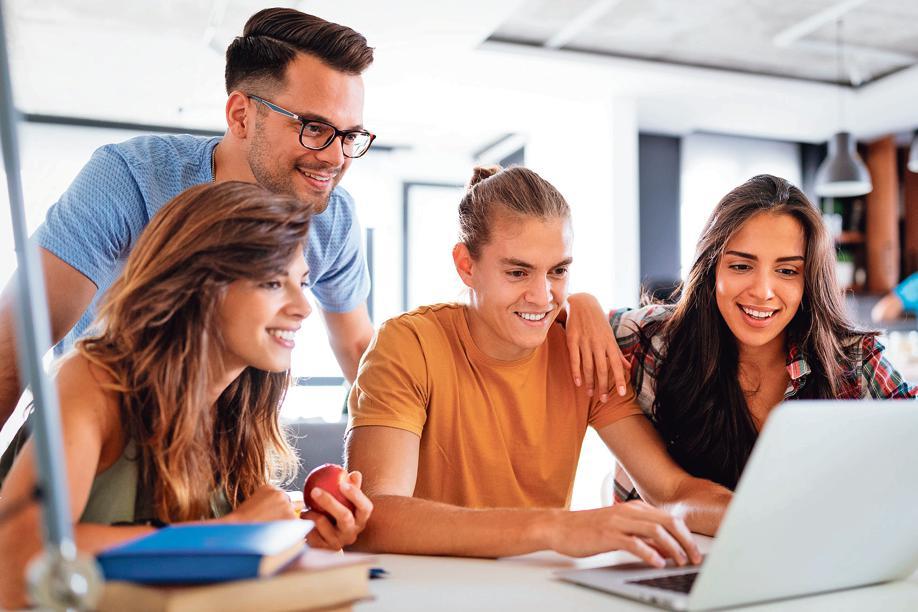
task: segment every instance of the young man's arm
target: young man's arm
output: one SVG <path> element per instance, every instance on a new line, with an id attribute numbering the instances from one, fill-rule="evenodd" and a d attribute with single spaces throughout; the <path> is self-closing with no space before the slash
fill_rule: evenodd
<path id="1" fill-rule="evenodd" d="M 660 566 L 664 560 L 653 547 L 680 563 L 700 561 L 699 551 L 683 521 L 639 501 L 601 509 L 572 512 L 560 509 L 470 509 L 412 497 L 417 477 L 420 438 L 412 432 L 385 426 L 361 426 L 353 429 L 347 437 L 345 454 L 348 470 L 361 470 L 364 476 L 364 490 L 374 503 L 374 513 L 354 548 L 376 552 L 487 557 L 502 557 L 549 549 L 572 556 L 585 556 L 618 549 L 627 550 L 649 563 Z"/>
<path id="2" fill-rule="evenodd" d="M 373 337 L 374 331 L 365 303 L 348 312 L 330 312 L 322 311 L 327 330 L 329 341 L 340 367 L 348 383 L 353 383 L 356 377 L 359 361 Z"/>
<path id="3" fill-rule="evenodd" d="M 56 343 L 67 334 L 89 305 L 96 291 L 95 283 L 46 249 L 38 248 L 43 271 L 50 320 L 52 343 Z M 0 294 L 0 428 L 6 423 L 16 406 L 22 392 L 22 386 L 18 372 L 18 357 L 15 320 L 17 279 L 15 275 Z"/>
<path id="4" fill-rule="evenodd" d="M 732 496 L 732 491 L 711 481 L 690 476 L 671 458 L 653 426 L 644 415 L 635 415 L 619 420 L 598 430 L 599 435 L 627 472 L 641 496 L 647 502 L 682 519 L 692 531 L 712 536 L 717 530 Z"/>

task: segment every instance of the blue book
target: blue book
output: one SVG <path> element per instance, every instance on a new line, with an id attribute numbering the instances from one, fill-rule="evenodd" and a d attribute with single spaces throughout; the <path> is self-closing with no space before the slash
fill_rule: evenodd
<path id="1" fill-rule="evenodd" d="M 169 526 L 149 535 L 106 550 L 97 557 L 106 580 L 115 580 L 154 584 L 187 584 L 219 582 L 272 575 L 300 556 L 305 548 L 305 538 L 314 523 L 305 519 L 273 522 L 225 524 L 209 523 Z"/>

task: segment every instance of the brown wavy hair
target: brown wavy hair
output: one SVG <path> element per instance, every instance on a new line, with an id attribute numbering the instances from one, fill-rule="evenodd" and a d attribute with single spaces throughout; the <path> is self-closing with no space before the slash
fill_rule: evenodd
<path id="1" fill-rule="evenodd" d="M 249 366 L 221 395 L 214 406 L 205 399 L 213 378 L 212 364 L 220 362 L 224 349 L 216 314 L 228 284 L 240 279 L 265 280 L 285 269 L 296 251 L 303 251 L 311 208 L 291 196 L 275 194 L 256 184 L 228 182 L 193 187 L 173 199 L 154 216 L 132 251 L 122 273 L 105 295 L 93 333 L 78 343 L 76 350 L 110 375 L 114 382 L 105 387 L 118 395 L 121 422 L 127 438 L 136 444 L 142 482 L 153 491 L 153 518 L 171 522 L 212 517 L 211 500 L 214 492 L 222 492 L 233 508 L 264 483 L 289 478 L 297 467 L 295 457 L 279 424 L 278 412 L 289 382 L 289 372 L 265 372 Z"/>

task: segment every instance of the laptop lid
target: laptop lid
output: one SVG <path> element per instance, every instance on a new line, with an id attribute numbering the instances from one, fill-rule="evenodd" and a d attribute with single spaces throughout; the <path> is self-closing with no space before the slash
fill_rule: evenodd
<path id="1" fill-rule="evenodd" d="M 689 609 L 706 609 L 783 598 L 866 585 L 908 577 L 918 565 L 918 406 L 911 401 L 798 401 L 784 403 L 771 414 L 749 460 L 709 554 L 689 596 Z"/>

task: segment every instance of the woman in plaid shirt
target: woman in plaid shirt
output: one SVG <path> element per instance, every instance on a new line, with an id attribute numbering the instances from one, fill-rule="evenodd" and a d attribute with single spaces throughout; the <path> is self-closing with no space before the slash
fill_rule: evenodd
<path id="1" fill-rule="evenodd" d="M 608 317 L 619 346 L 631 366 L 631 380 L 644 413 L 652 420 L 675 460 L 693 476 L 709 479 L 734 489 L 769 412 L 786 399 L 915 398 L 918 388 L 906 383 L 885 357 L 875 333 L 857 329 L 846 317 L 842 294 L 834 277 L 835 251 L 819 213 L 802 192 L 782 178 L 760 174 L 731 191 L 715 207 L 697 245 L 695 261 L 674 305 L 653 304 L 637 310 L 616 310 Z M 598 318 L 606 316 L 591 295 L 572 296 L 569 326 L 578 325 L 577 337 L 594 337 Z M 615 488 L 616 501 L 639 497 L 622 470 L 618 470 Z"/>

